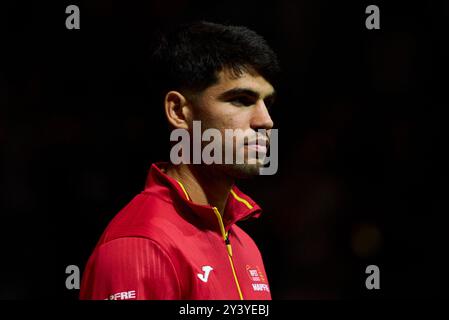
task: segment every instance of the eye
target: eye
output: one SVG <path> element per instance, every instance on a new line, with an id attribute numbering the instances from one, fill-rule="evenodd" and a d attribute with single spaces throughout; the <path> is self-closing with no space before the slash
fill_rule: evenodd
<path id="1" fill-rule="evenodd" d="M 254 104 L 255 103 L 254 100 L 248 97 L 234 97 L 236 98 L 232 98 L 228 101 L 232 104 L 236 106 L 250 106 Z"/>

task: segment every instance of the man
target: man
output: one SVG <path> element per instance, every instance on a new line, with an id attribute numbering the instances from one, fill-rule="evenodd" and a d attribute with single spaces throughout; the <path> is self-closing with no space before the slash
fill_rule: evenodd
<path id="1" fill-rule="evenodd" d="M 236 179 L 258 175 L 263 165 L 273 123 L 268 111 L 269 105 L 273 103 L 275 92 L 272 83 L 279 70 L 276 56 L 260 36 L 245 27 L 226 26 L 207 22 L 199 22 L 180 27 L 164 37 L 154 55 L 160 73 L 158 79 L 162 85 L 166 118 L 172 129 L 192 133 L 194 124 L 200 121 L 202 130 L 215 129 L 225 137 L 225 130 L 245 130 L 244 144 L 233 146 L 231 158 L 240 153 L 245 155 L 245 163 L 228 162 L 192 164 L 191 157 L 182 163 L 157 163 L 151 166 L 144 191 L 135 197 L 112 221 L 104 232 L 88 262 L 83 276 L 80 295 L 84 299 L 272 299 L 261 255 L 255 243 L 235 222 L 260 216 L 261 208 L 234 185 Z M 224 141 L 220 148 L 228 146 L 230 141 Z"/>

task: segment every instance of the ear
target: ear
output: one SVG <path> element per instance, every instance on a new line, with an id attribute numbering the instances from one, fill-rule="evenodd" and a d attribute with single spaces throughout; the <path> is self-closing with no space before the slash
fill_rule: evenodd
<path id="1" fill-rule="evenodd" d="M 187 129 L 190 127 L 192 119 L 191 109 L 191 105 L 188 101 L 184 95 L 177 91 L 171 91 L 166 94 L 164 101 L 166 117 L 171 125 L 175 128 L 180 128 Z"/>

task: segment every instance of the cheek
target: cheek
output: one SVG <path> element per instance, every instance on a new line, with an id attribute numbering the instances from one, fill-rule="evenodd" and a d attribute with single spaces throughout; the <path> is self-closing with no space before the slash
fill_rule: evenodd
<path id="1" fill-rule="evenodd" d="M 238 129 L 246 130 L 250 127 L 250 123 L 249 118 L 246 114 L 242 113 L 242 114 L 230 116 L 225 119 L 227 128 Z"/>
<path id="2" fill-rule="evenodd" d="M 215 128 L 220 130 L 229 129 L 239 128 L 239 121 L 240 123 L 239 117 L 236 116 L 228 113 L 209 113 L 202 118 L 204 119 L 201 119 L 205 127 L 211 128 Z"/>
<path id="3" fill-rule="evenodd" d="M 198 113 L 197 119 L 202 121 L 203 127 L 208 128 L 215 128 L 220 130 L 225 129 L 245 129 L 249 128 L 250 116 L 249 112 L 245 109 L 233 107 L 228 104 L 216 103 L 204 103 Z"/>
<path id="4" fill-rule="evenodd" d="M 227 106 L 220 103 L 212 103 L 207 100 L 202 102 L 197 110 L 196 115 L 197 120 L 200 120 L 205 127 L 210 128 L 218 128 L 216 129 L 224 128 L 226 124 L 231 120 L 228 119 L 232 118 L 232 114 L 227 110 Z"/>
<path id="5" fill-rule="evenodd" d="M 238 108 L 234 108 L 223 114 L 221 120 L 222 125 L 226 128 L 237 129 L 248 129 L 250 126 L 250 114 L 247 109 Z"/>
<path id="6" fill-rule="evenodd" d="M 233 116 L 226 116 L 224 117 L 218 121 L 217 126 L 218 128 L 225 129 L 246 129 L 247 127 L 246 123 L 243 117 Z"/>

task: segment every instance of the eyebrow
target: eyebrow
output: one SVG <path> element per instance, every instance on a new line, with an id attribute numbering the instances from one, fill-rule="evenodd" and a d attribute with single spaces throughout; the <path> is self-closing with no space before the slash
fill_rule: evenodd
<path id="1" fill-rule="evenodd" d="M 260 95 L 259 92 L 257 92 L 251 89 L 247 88 L 234 88 L 220 94 L 218 98 L 222 100 L 226 100 L 232 97 L 238 96 L 239 95 L 243 95 L 250 96 L 256 99 L 260 99 Z M 274 100 L 276 95 L 276 91 L 274 91 L 268 95 L 263 99 L 267 99 Z"/>

